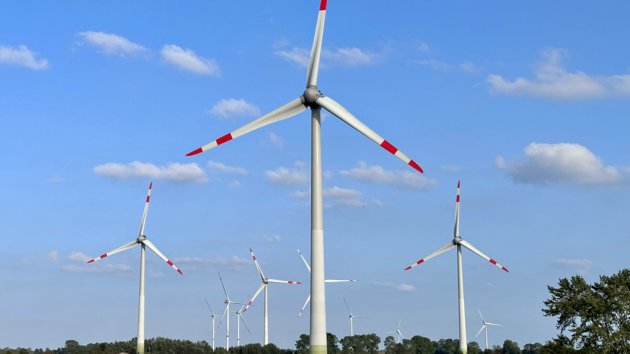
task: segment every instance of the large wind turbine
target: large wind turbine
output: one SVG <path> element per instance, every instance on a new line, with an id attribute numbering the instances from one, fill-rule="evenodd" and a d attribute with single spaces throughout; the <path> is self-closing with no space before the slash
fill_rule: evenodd
<path id="1" fill-rule="evenodd" d="M 400 319 L 397 328 L 394 332 L 390 332 L 391 334 L 395 334 L 396 336 L 396 342 L 400 344 L 402 344 L 402 339 L 403 341 L 404 337 L 400 329 L 401 321 Z"/>
<path id="2" fill-rule="evenodd" d="M 320 114 L 321 108 L 325 109 L 421 173 L 421 167 L 413 160 L 359 120 L 341 105 L 329 97 L 323 95 L 317 86 L 317 82 L 327 4 L 327 0 L 320 0 L 319 11 L 312 49 L 307 68 L 306 89 L 298 98 L 243 126 L 211 142 L 188 153 L 187 156 L 195 155 L 208 150 L 266 125 L 292 117 L 309 108 L 311 109 L 311 255 L 312 267 L 310 288 L 312 300 L 310 326 L 310 352 L 314 354 L 321 354 L 327 352 L 326 335 L 326 314 L 325 293 L 323 217 L 322 188 L 321 129 L 321 121 Z"/>
<path id="3" fill-rule="evenodd" d="M 484 330 L 485 330 L 485 350 L 489 349 L 488 348 L 488 327 L 491 326 L 502 326 L 499 324 L 488 322 L 486 322 L 480 310 L 478 309 L 479 314 L 482 320 L 482 325 L 478 332 L 476 336 L 478 337 L 480 333 Z"/>
<path id="4" fill-rule="evenodd" d="M 212 346 L 213 352 L 215 349 L 215 320 L 216 316 L 214 312 L 210 306 L 206 298 L 204 298 L 205 301 L 208 307 L 211 314 L 211 318 L 212 338 Z"/>
<path id="5" fill-rule="evenodd" d="M 460 195 L 460 182 L 458 181 L 457 189 L 455 215 L 454 238 L 449 243 L 427 256 L 417 261 L 404 269 L 408 270 L 455 247 L 457 248 L 458 291 L 459 319 L 459 340 L 460 350 L 463 354 L 467 354 L 467 347 L 466 326 L 465 317 L 464 294 L 463 278 L 462 259 L 462 246 L 468 249 L 506 272 L 509 270 L 497 262 L 480 251 L 468 242 L 462 239 L 459 233 L 459 217 Z"/>
<path id="6" fill-rule="evenodd" d="M 219 323 L 226 317 L 226 350 L 229 351 L 230 347 L 230 304 L 242 304 L 238 302 L 235 302 L 230 299 L 225 287 L 220 273 L 218 273 L 223 290 L 226 297 L 224 301 L 225 307 L 222 317 Z"/>
<path id="7" fill-rule="evenodd" d="M 254 254 L 252 249 L 250 247 L 250 254 L 256 267 L 260 277 L 261 277 L 262 283 L 243 309 L 243 314 L 253 303 L 253 302 L 261 292 L 264 288 L 264 339 L 263 344 L 265 345 L 269 344 L 268 331 L 268 286 L 270 283 L 289 284 L 301 284 L 301 282 L 296 281 L 280 280 L 267 278 L 264 274 Z"/>
<path id="8" fill-rule="evenodd" d="M 343 280 L 331 279 L 327 279 L 323 281 L 326 283 L 341 283 L 352 282 L 356 282 L 356 280 Z M 309 264 L 299 249 L 297 251 L 309 273 L 311 273 L 311 268 Z M 310 293 L 307 298 L 298 315 L 299 318 L 303 313 L 306 307 L 309 303 L 311 298 Z"/>
<path id="9" fill-rule="evenodd" d="M 147 247 L 163 260 L 171 267 L 179 273 L 183 275 L 182 271 L 175 266 L 172 261 L 165 257 L 157 248 L 153 243 L 149 241 L 144 233 L 145 226 L 152 187 L 152 183 L 150 183 L 146 197 L 144 210 L 142 216 L 139 234 L 135 240 L 126 244 L 107 253 L 105 253 L 96 258 L 88 260 L 87 263 L 92 263 L 117 253 L 121 252 L 139 245 L 141 246 L 140 257 L 140 274 L 139 297 L 138 320 L 137 347 L 137 354 L 145 354 L 144 331 L 144 321 L 145 293 L 144 289 L 145 281 L 145 247 Z"/>

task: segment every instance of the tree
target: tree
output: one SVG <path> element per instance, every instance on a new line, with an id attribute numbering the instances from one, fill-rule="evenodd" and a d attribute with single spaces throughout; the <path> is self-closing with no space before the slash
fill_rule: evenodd
<path id="1" fill-rule="evenodd" d="M 556 327 L 560 330 L 560 337 L 548 345 L 564 346 L 568 344 L 570 348 L 580 349 L 584 352 L 595 352 L 605 354 L 615 354 L 630 353 L 630 269 L 625 269 L 611 276 L 600 276 L 600 280 L 590 286 L 582 276 L 576 275 L 569 279 L 561 278 L 557 287 L 548 286 L 551 297 L 544 302 L 545 306 L 543 310 L 545 316 L 557 317 Z M 567 344 L 557 341 L 561 338 L 566 338 Z M 569 332 L 571 336 L 564 336 L 565 332 Z"/>
<path id="2" fill-rule="evenodd" d="M 378 347 L 381 341 L 379 337 L 375 334 L 368 334 L 366 335 L 357 335 L 344 337 L 340 342 L 342 346 L 342 350 L 341 353 L 346 354 L 356 354 L 360 353 L 365 354 L 374 354 L 378 351 Z"/>
<path id="3" fill-rule="evenodd" d="M 404 345 L 409 348 L 411 353 L 416 354 L 434 354 L 435 350 L 434 346 L 432 342 L 429 338 L 417 335 L 407 340 L 403 340 Z"/>
<path id="4" fill-rule="evenodd" d="M 505 340 L 503 346 L 501 353 L 504 354 L 521 354 L 521 350 L 517 343 L 513 341 L 509 340 Z"/>
<path id="5" fill-rule="evenodd" d="M 307 334 L 301 334 L 296 343 L 296 350 L 298 354 L 306 354 L 309 352 L 310 344 L 310 336 Z M 327 333 L 327 353 L 332 354 L 337 354 L 340 352 L 339 345 L 338 347 L 339 342 L 338 338 L 333 333 Z"/>
<path id="6" fill-rule="evenodd" d="M 482 352 L 482 350 L 479 345 L 476 341 L 472 341 L 467 344 L 468 354 L 481 354 Z"/>
<path id="7" fill-rule="evenodd" d="M 525 344 L 521 352 L 523 354 L 541 354 L 541 353 L 543 346 L 541 343 L 527 343 L 529 344 Z"/>

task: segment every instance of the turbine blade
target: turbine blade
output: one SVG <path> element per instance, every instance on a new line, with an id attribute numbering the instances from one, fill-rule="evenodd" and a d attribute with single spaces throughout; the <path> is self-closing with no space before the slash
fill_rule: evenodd
<path id="1" fill-rule="evenodd" d="M 461 240 L 460 242 L 463 246 L 467 248 L 474 253 L 487 260 L 492 264 L 496 266 L 506 272 L 509 272 L 509 270 L 500 264 L 477 249 L 471 244 L 465 240 Z"/>
<path id="2" fill-rule="evenodd" d="M 186 156 L 192 156 L 211 149 L 226 142 L 269 124 L 294 116 L 302 112 L 306 109 L 300 98 L 298 98 L 251 122 L 209 143 L 186 154 Z"/>
<path id="3" fill-rule="evenodd" d="M 500 324 L 492 323 L 488 322 L 484 323 L 489 326 L 503 326 Z"/>
<path id="4" fill-rule="evenodd" d="M 400 330 L 397 330 L 397 333 L 400 335 L 401 339 L 404 339 L 404 336 Z"/>
<path id="5" fill-rule="evenodd" d="M 98 261 L 104 258 L 123 251 L 132 248 L 137 245 L 138 245 L 138 242 L 134 240 L 134 241 L 130 242 L 111 251 L 103 254 L 98 257 L 90 259 L 85 263 L 92 263 L 96 261 Z"/>
<path id="6" fill-rule="evenodd" d="M 139 235 L 144 235 L 144 232 L 146 220 L 150 199 L 152 188 L 152 183 L 151 181 L 149 185 L 144 208 L 141 221 L 140 229 L 139 231 Z"/>
<path id="7" fill-rule="evenodd" d="M 254 253 L 253 254 L 253 250 L 250 248 L 250 254 L 256 267 L 258 272 L 260 276 L 264 283 L 265 278 L 264 274 Z"/>
<path id="8" fill-rule="evenodd" d="M 310 266 L 303 255 L 299 249 L 297 251 L 299 255 L 307 269 L 309 273 L 311 272 L 311 268 Z"/>
<path id="9" fill-rule="evenodd" d="M 346 298 L 345 300 L 345 296 L 343 299 L 346 307 L 347 308 L 350 315 L 350 317 L 355 317 L 357 316 L 353 316 L 353 315 L 348 304 Z"/>
<path id="10" fill-rule="evenodd" d="M 478 311 L 478 312 L 481 318 L 483 323 L 485 324 L 486 323 L 484 318 L 479 308 Z"/>
<path id="11" fill-rule="evenodd" d="M 312 49 L 307 68 L 307 87 L 317 85 L 317 81 L 319 66 L 323 36 L 327 4 L 327 0 L 320 0 L 320 7 L 314 37 Z"/>
<path id="12" fill-rule="evenodd" d="M 394 155 L 419 172 L 423 173 L 422 169 L 416 162 L 412 160 L 405 154 L 399 150 L 359 120 L 346 109 L 338 103 L 329 97 L 322 96 L 315 102 L 343 121 L 382 147 L 389 152 Z"/>
<path id="13" fill-rule="evenodd" d="M 217 328 L 220 327 L 221 323 L 224 319 L 228 310 L 228 307 L 227 304 L 224 310 L 223 314 L 217 325 Z"/>
<path id="14" fill-rule="evenodd" d="M 159 251 L 159 250 L 152 242 L 147 239 L 143 240 L 145 241 L 142 241 L 147 247 L 167 263 L 167 264 L 181 275 L 183 275 L 182 271 L 170 260 L 163 254 Z"/>
<path id="15" fill-rule="evenodd" d="M 298 315 L 298 317 L 302 317 L 301 316 L 305 310 L 305 309 L 309 303 L 311 298 L 310 293 L 306 300 L 300 311 Z"/>
<path id="16" fill-rule="evenodd" d="M 251 332 L 246 323 L 242 315 L 242 313 L 239 313 L 238 316 L 239 318 L 242 322 L 249 334 L 251 334 Z"/>
<path id="17" fill-rule="evenodd" d="M 454 231 L 454 235 L 455 237 L 459 236 L 459 219 L 460 199 L 460 181 L 458 181 L 456 199 L 455 219 Z"/>
<path id="18" fill-rule="evenodd" d="M 323 282 L 328 283 L 344 283 L 351 282 L 355 282 L 358 280 L 346 280 L 332 279 L 328 279 Z"/>
<path id="19" fill-rule="evenodd" d="M 261 292 L 265 286 L 265 285 L 263 282 L 257 290 L 252 298 L 248 302 L 244 308 L 242 312 L 242 313 L 246 312 L 248 308 L 252 305 L 254 301 Z"/>
<path id="20" fill-rule="evenodd" d="M 219 272 L 218 275 L 220 279 L 221 284 L 227 301 L 231 301 L 229 299 L 229 296 L 224 285 L 222 278 Z"/>
<path id="21" fill-rule="evenodd" d="M 286 280 L 268 279 L 267 278 L 268 283 L 288 284 L 302 284 L 302 282 L 296 281 Z"/>
<path id="22" fill-rule="evenodd" d="M 485 327 L 486 329 L 486 325 L 484 325 L 486 324 L 482 325 L 478 332 L 477 331 L 476 337 L 478 337 L 481 332 L 482 332 Z"/>
<path id="23" fill-rule="evenodd" d="M 416 266 L 421 264 L 426 261 L 447 251 L 451 249 L 456 246 L 452 243 L 454 242 L 449 242 L 449 243 L 445 245 L 439 249 L 425 257 L 417 261 L 409 266 L 404 269 L 408 270 Z"/>
<path id="24" fill-rule="evenodd" d="M 216 316 L 215 315 L 213 311 L 206 298 L 204 296 L 204 300 L 212 315 L 212 316 Z"/>

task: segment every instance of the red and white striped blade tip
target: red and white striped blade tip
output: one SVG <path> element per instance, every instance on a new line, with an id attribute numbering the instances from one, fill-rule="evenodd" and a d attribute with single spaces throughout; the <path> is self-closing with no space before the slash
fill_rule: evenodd
<path id="1" fill-rule="evenodd" d="M 397 148 L 386 140 L 382 140 L 384 141 L 379 145 L 387 151 L 394 155 L 398 152 L 398 148 Z M 409 159 L 408 165 L 415 169 L 416 170 L 421 173 L 423 173 L 423 169 L 413 160 Z"/>
<path id="2" fill-rule="evenodd" d="M 414 265 L 411 265 L 405 268 L 404 270 L 408 270 L 412 268 L 417 265 L 419 265 L 424 262 L 424 259 L 422 259 L 418 260 Z"/>
<path id="3" fill-rule="evenodd" d="M 494 259 L 490 259 L 489 262 L 494 265 L 496 266 L 500 266 L 500 268 L 506 272 L 509 272 L 509 270 L 505 267 L 501 265 L 498 265 L 496 261 Z"/>
<path id="4" fill-rule="evenodd" d="M 196 155 L 203 152 L 202 148 L 198 148 L 194 150 L 187 153 L 186 156 L 191 156 Z"/>
<path id="5" fill-rule="evenodd" d="M 320 11 L 326 11 L 327 4 L 327 0 L 321 0 L 320 5 Z"/>
<path id="6" fill-rule="evenodd" d="M 97 258 L 93 258 L 87 261 L 86 263 L 92 263 L 98 260 L 100 260 L 107 257 L 108 256 L 106 253 L 101 255 Z"/>
<path id="7" fill-rule="evenodd" d="M 459 179 L 458 182 L 457 188 L 460 188 L 461 181 Z"/>

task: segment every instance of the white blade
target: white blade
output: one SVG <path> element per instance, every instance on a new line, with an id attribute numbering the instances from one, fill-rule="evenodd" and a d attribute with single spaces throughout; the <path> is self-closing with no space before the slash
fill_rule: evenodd
<path id="1" fill-rule="evenodd" d="M 451 249 L 456 246 L 452 243 L 454 242 L 449 242 L 449 243 L 445 245 L 436 251 L 421 259 L 417 261 L 409 266 L 404 269 L 408 270 L 428 260 L 445 252 Z"/>
<path id="2" fill-rule="evenodd" d="M 221 284 L 227 301 L 230 302 L 229 296 L 224 285 L 222 278 L 219 272 L 218 275 L 220 279 Z"/>
<path id="3" fill-rule="evenodd" d="M 460 199 L 460 181 L 458 181 L 456 199 L 455 219 L 454 231 L 454 235 L 455 237 L 459 236 L 459 219 Z"/>
<path id="4" fill-rule="evenodd" d="M 152 188 L 152 182 L 150 182 L 145 202 L 145 206 L 143 212 L 139 233 L 139 235 L 144 235 L 144 232 L 146 220 L 150 199 Z"/>
<path id="5" fill-rule="evenodd" d="M 509 270 L 500 264 L 498 263 L 493 259 L 489 257 L 477 249 L 472 245 L 468 242 L 464 240 L 461 240 L 460 243 L 465 247 L 469 249 L 469 250 L 490 262 L 492 264 L 505 271 L 505 272 L 509 272 Z"/>
<path id="6" fill-rule="evenodd" d="M 209 143 L 186 154 L 186 156 L 192 156 L 211 149 L 215 147 L 252 131 L 272 123 L 289 118 L 302 112 L 307 108 L 303 104 L 300 97 L 255 120 L 221 137 Z"/>
<path id="7" fill-rule="evenodd" d="M 347 308 L 350 315 L 350 317 L 355 317 L 357 316 L 353 316 L 353 315 L 347 302 L 345 298 L 343 298 L 346 308 Z"/>
<path id="8" fill-rule="evenodd" d="M 481 318 L 483 323 L 485 324 L 485 320 L 479 308 L 478 311 L 478 312 Z"/>
<path id="9" fill-rule="evenodd" d="M 138 242 L 134 240 L 134 241 L 130 242 L 111 251 L 103 254 L 98 257 L 88 260 L 87 263 L 91 263 L 95 262 L 112 255 L 123 251 L 132 248 L 137 245 L 138 245 Z"/>
<path id="10" fill-rule="evenodd" d="M 242 322 L 246 329 L 249 334 L 251 334 L 251 332 L 246 323 L 242 315 L 243 314 L 239 312 L 238 315 L 239 318 Z"/>
<path id="11" fill-rule="evenodd" d="M 323 281 L 326 283 L 344 283 L 351 282 L 355 282 L 358 280 L 344 280 L 332 279 L 328 279 Z"/>
<path id="12" fill-rule="evenodd" d="M 206 298 L 204 296 L 204 300 L 212 315 L 212 317 L 215 317 L 215 313 L 213 311 Z"/>
<path id="13" fill-rule="evenodd" d="M 304 264 L 310 274 L 311 271 L 311 267 L 310 266 L 303 255 L 299 249 L 297 251 Z"/>
<path id="14" fill-rule="evenodd" d="M 402 338 L 400 339 L 404 339 L 404 336 L 400 330 L 396 330 L 396 333 Z"/>
<path id="15" fill-rule="evenodd" d="M 480 333 L 484 330 L 485 327 L 486 329 L 486 324 L 485 324 L 483 325 L 482 325 L 478 332 L 477 331 L 476 337 L 478 337 Z"/>
<path id="16" fill-rule="evenodd" d="M 257 290 L 252 298 L 248 302 L 244 308 L 242 312 L 243 313 L 252 305 L 254 301 L 261 292 L 265 286 L 265 285 L 263 282 Z"/>
<path id="17" fill-rule="evenodd" d="M 228 310 L 227 304 L 225 308 L 222 316 L 218 323 L 217 328 L 220 327 L 221 323 L 224 319 Z"/>
<path id="18" fill-rule="evenodd" d="M 159 251 L 155 245 L 147 239 L 143 240 L 145 241 L 142 241 L 147 247 L 167 263 L 167 264 L 181 275 L 183 275 L 182 271 L 170 260 L 163 254 Z"/>
<path id="19" fill-rule="evenodd" d="M 317 85 L 317 81 L 323 36 L 327 4 L 327 0 L 320 0 L 320 7 L 314 37 L 312 49 L 307 69 L 307 87 Z"/>
<path id="20" fill-rule="evenodd" d="M 503 326 L 500 324 L 492 323 L 488 322 L 484 323 L 489 326 Z"/>
<path id="21" fill-rule="evenodd" d="M 419 172 L 423 173 L 422 168 L 414 161 L 383 138 L 360 121 L 341 105 L 329 97 L 322 96 L 317 99 L 316 103 L 318 104 L 343 121 L 382 147 L 389 152 L 394 155 Z"/>
<path id="22" fill-rule="evenodd" d="M 305 310 L 305 309 L 309 303 L 311 298 L 310 293 L 306 300 L 300 311 L 298 315 L 298 317 L 302 317 L 301 316 Z"/>
<path id="23" fill-rule="evenodd" d="M 298 281 L 284 280 L 271 279 L 267 279 L 268 283 L 288 284 L 302 284 L 302 283 Z"/>
<path id="24" fill-rule="evenodd" d="M 263 272 L 252 249 L 250 247 L 250 254 L 261 278 L 264 282 L 265 281 L 265 277 Z"/>

